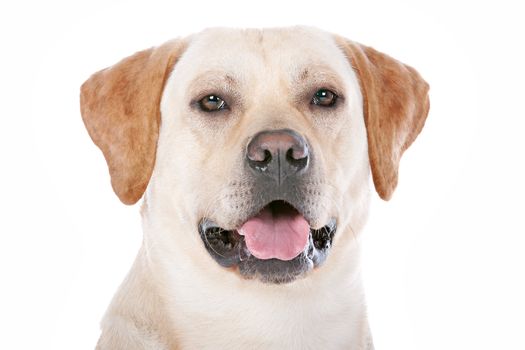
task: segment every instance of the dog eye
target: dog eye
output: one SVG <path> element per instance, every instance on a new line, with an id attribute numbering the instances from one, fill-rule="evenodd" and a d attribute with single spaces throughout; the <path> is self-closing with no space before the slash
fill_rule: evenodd
<path id="1" fill-rule="evenodd" d="M 228 108 L 228 106 L 224 100 L 218 96 L 214 95 L 209 95 L 199 100 L 199 105 L 202 110 L 206 112 L 214 112 Z"/>
<path id="2" fill-rule="evenodd" d="M 333 91 L 326 89 L 319 89 L 314 95 L 311 102 L 312 104 L 317 105 L 323 107 L 332 107 L 336 102 L 338 97 Z"/>

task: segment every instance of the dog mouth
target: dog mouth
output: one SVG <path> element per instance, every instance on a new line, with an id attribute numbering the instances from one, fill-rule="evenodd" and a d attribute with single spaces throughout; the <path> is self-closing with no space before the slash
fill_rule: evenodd
<path id="1" fill-rule="evenodd" d="M 285 201 L 277 200 L 271 202 L 265 206 L 255 215 L 249 218 L 238 228 L 231 230 L 223 229 L 208 218 L 203 218 L 198 225 L 200 236 L 209 254 L 223 267 L 237 267 L 244 278 L 257 278 L 263 282 L 274 283 L 285 283 L 290 282 L 323 263 L 328 255 L 337 228 L 335 218 L 330 219 L 326 225 L 318 229 L 311 228 L 305 217 L 292 205 Z"/>

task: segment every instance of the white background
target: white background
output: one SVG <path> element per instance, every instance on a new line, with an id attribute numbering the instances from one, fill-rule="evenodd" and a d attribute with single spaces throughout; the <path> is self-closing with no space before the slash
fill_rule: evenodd
<path id="1" fill-rule="evenodd" d="M 87 135 L 81 121 L 78 102 L 79 86 L 90 74 L 138 50 L 212 26 L 261 27 L 300 24 L 317 26 L 372 46 L 416 67 L 431 85 L 431 111 L 424 131 L 402 160 L 400 185 L 390 202 L 383 202 L 374 194 L 371 217 L 364 233 L 364 269 L 371 325 L 377 349 L 525 349 L 525 217 L 524 64 L 525 60 L 523 10 L 510 2 L 456 1 L 296 1 L 233 2 L 227 1 L 97 1 L 37 1 L 1 2 L 0 13 L 0 349 L 93 349 L 99 333 L 98 324 L 112 296 L 131 265 L 142 239 L 138 206 L 125 207 L 112 192 L 104 159 Z"/>

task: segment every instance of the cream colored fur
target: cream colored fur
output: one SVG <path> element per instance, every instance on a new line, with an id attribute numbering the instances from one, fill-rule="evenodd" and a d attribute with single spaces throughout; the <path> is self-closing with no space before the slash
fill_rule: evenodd
<path id="1" fill-rule="evenodd" d="M 297 27 L 284 29 L 252 30 L 211 29 L 185 39 L 186 48 L 166 81 L 160 105 L 161 121 L 155 165 L 142 205 L 144 242 L 134 265 L 113 300 L 102 323 L 102 333 L 97 349 L 115 349 L 372 349 L 360 270 L 360 233 L 366 221 L 370 197 L 370 167 L 367 149 L 367 134 L 363 113 L 363 98 L 357 75 L 333 36 L 317 29 Z M 292 283 L 279 285 L 261 283 L 256 279 L 243 279 L 236 271 L 219 266 L 207 253 L 197 231 L 197 224 L 202 217 L 213 217 L 222 227 L 228 227 L 235 215 L 231 195 L 234 184 L 243 180 L 240 168 L 246 141 L 259 130 L 288 127 L 306 136 L 316 157 L 316 175 L 323 180 L 320 210 L 312 227 L 322 227 L 331 216 L 338 219 L 338 228 L 331 252 L 325 264 Z M 193 97 L 216 86 L 226 85 L 225 74 L 237 83 L 228 86 L 242 101 L 242 109 L 227 117 L 198 115 L 189 105 Z M 329 82 L 335 82 L 344 94 L 344 107 L 328 115 L 310 115 L 299 107 L 294 97 L 305 93 L 303 86 L 323 87 Z M 302 75 L 308 76 L 304 82 L 299 80 Z"/>

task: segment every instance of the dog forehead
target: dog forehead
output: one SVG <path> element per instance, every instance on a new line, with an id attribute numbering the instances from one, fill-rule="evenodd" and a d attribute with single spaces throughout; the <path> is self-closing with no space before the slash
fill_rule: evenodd
<path id="1" fill-rule="evenodd" d="M 174 69 L 189 79 L 205 71 L 223 71 L 232 75 L 244 77 L 273 74 L 300 75 L 306 69 L 313 66 L 323 66 L 343 75 L 347 69 L 347 62 L 344 56 L 335 43 L 332 35 L 318 29 L 309 27 L 292 27 L 288 28 L 250 29 L 211 28 L 190 37 L 188 48 Z"/>

